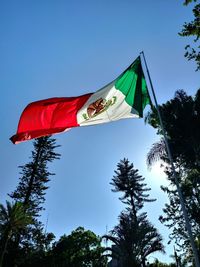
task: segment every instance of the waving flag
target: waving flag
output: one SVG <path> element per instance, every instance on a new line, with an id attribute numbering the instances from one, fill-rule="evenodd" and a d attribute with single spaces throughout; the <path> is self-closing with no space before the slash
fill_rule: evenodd
<path id="1" fill-rule="evenodd" d="M 30 103 L 24 110 L 20 118 L 16 135 L 11 137 L 11 141 L 15 144 L 24 141 L 43 136 L 49 135 L 66 131 L 73 127 L 92 125 L 109 122 L 126 118 L 134 118 L 143 117 L 143 111 L 146 105 L 150 103 L 150 99 L 141 63 L 140 57 L 138 57 L 119 77 L 101 89 L 94 93 L 91 93 L 75 97 L 61 97 L 51 98 Z"/>

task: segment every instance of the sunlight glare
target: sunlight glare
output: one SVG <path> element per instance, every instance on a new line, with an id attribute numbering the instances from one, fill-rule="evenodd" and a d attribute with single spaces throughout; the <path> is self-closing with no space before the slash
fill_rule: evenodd
<path id="1" fill-rule="evenodd" d="M 164 172 L 164 167 L 161 167 L 161 161 L 159 161 L 154 164 L 153 165 L 150 170 L 150 172 L 154 180 L 158 181 L 158 178 L 161 184 L 166 184 L 168 183 L 166 174 Z"/>

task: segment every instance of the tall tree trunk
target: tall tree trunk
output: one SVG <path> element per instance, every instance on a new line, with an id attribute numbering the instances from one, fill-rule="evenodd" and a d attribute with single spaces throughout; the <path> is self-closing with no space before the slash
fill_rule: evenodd
<path id="1" fill-rule="evenodd" d="M 130 196 L 130 200 L 131 204 L 134 217 L 136 224 L 138 224 L 137 213 L 135 207 L 135 205 L 133 197 L 134 196 Z"/>

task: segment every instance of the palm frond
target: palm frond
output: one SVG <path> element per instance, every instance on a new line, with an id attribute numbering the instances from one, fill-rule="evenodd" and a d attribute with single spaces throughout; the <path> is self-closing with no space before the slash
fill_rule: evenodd
<path id="1" fill-rule="evenodd" d="M 153 144 L 150 150 L 147 155 L 147 160 L 146 160 L 148 168 L 152 168 L 150 167 L 156 162 L 162 159 L 162 155 L 163 157 L 166 153 L 166 148 L 165 143 L 163 138 L 161 138 L 160 141 L 157 142 Z"/>

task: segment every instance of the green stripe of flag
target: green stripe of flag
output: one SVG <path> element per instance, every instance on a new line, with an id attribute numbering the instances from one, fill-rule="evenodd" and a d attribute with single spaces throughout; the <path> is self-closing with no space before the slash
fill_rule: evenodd
<path id="1" fill-rule="evenodd" d="M 147 104 L 151 104 L 151 102 L 146 83 L 141 63 L 140 57 L 138 57 L 117 79 L 115 83 L 115 88 L 121 91 L 125 96 L 125 101 L 132 107 L 137 111 L 140 117 L 143 117 L 143 110 Z"/>

